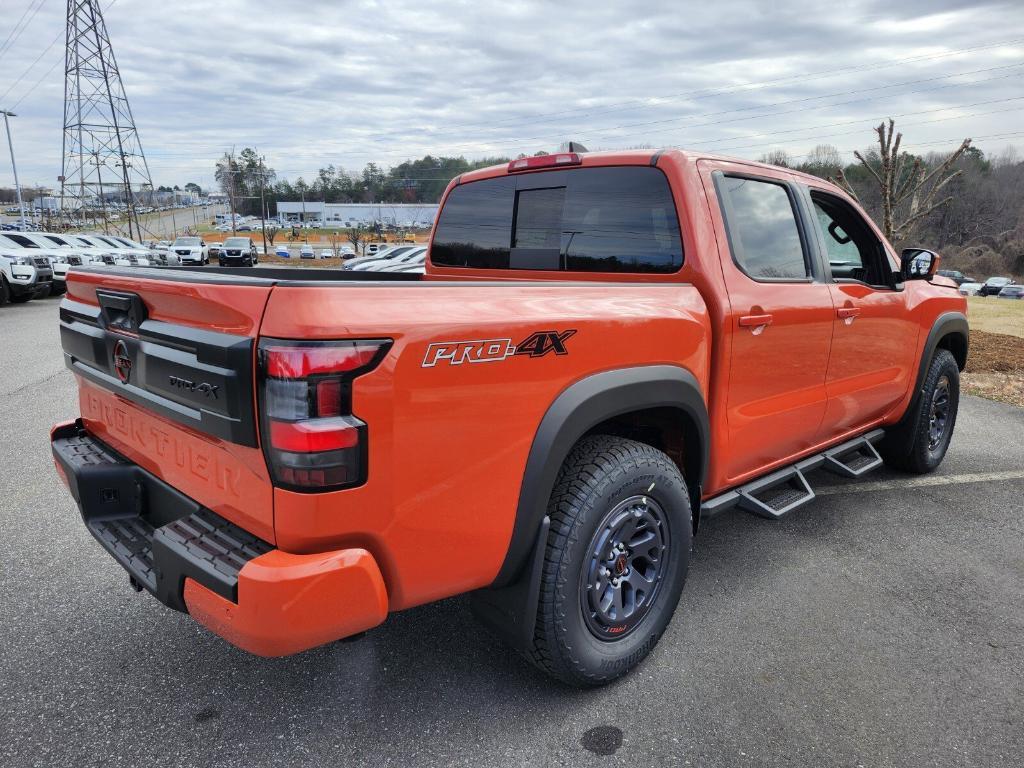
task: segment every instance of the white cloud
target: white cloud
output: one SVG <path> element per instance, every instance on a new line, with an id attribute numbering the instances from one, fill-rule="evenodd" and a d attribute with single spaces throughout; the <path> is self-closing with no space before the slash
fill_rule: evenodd
<path id="1" fill-rule="evenodd" d="M 107 14 L 108 27 L 155 184 L 211 183 L 214 159 L 228 147 L 258 146 L 281 176 L 310 176 L 327 163 L 355 169 L 372 160 L 384 166 L 427 153 L 479 156 L 550 148 L 570 137 L 594 147 L 687 145 L 755 157 L 775 146 L 800 155 L 825 138 L 844 150 L 871 143 L 871 126 L 887 115 L 902 115 L 908 148 L 941 149 L 941 140 L 1009 134 L 1022 124 L 1024 101 L 1002 101 L 1023 95 L 1021 69 L 981 70 L 1024 64 L 1024 40 L 992 48 L 1024 28 L 1024 8 L 1018 3 L 979 5 L 961 2 L 857 0 L 828 8 L 816 3 L 721 2 L 713 4 L 566 2 L 482 3 L 447 0 L 375 2 L 229 0 L 165 3 L 146 0 L 118 0 Z M 42 76 L 63 54 L 59 43 L 0 104 L 19 104 L 12 124 L 23 184 L 53 183 L 60 170 L 63 85 L 59 63 L 48 77 Z M 0 63 L 0 94 L 63 29 L 63 4 L 48 1 Z M 978 142 L 985 150 L 1024 144 L 1024 134 Z M 12 0 L 4 19 L 19 16 L 30 0 Z M 9 162 L 0 161 L 0 185 L 11 184 Z"/>

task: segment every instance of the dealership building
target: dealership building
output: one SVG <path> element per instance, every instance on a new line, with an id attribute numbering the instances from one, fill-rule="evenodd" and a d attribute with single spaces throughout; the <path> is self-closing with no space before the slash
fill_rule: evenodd
<path id="1" fill-rule="evenodd" d="M 438 209 L 438 204 L 410 204 L 376 203 L 362 204 L 282 201 L 277 203 L 278 218 L 284 223 L 295 222 L 315 222 L 327 227 L 372 227 L 377 224 L 401 228 L 428 228 L 432 225 Z"/>

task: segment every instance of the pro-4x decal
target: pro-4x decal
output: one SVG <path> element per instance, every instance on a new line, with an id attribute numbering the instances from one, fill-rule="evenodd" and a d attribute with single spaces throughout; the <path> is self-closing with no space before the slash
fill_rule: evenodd
<path id="1" fill-rule="evenodd" d="M 518 344 L 512 344 L 510 338 L 461 341 L 437 342 L 429 344 L 421 367 L 433 367 L 446 361 L 451 365 L 470 363 L 499 362 L 515 355 L 523 355 L 533 358 L 542 357 L 552 352 L 557 355 L 568 355 L 565 342 L 576 333 L 575 329 L 563 331 L 552 330 L 534 332 Z"/>
<path id="2" fill-rule="evenodd" d="M 577 332 L 573 329 L 561 332 L 555 331 L 547 331 L 535 332 L 516 346 L 515 355 L 527 355 L 531 357 L 542 357 L 552 351 L 557 355 L 568 355 L 565 345 L 565 341 Z"/>

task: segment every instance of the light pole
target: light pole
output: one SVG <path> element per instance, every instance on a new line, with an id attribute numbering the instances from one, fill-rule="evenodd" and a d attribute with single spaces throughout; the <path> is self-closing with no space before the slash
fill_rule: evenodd
<path id="1" fill-rule="evenodd" d="M 17 201 L 19 206 L 22 228 L 27 226 L 25 210 L 17 174 L 15 159 L 8 117 L 16 117 L 16 114 L 7 110 L 0 110 L 0 114 L 3 114 L 6 132 L 9 146 L 14 177 Z"/>
<path id="2" fill-rule="evenodd" d="M 260 177 L 261 220 L 263 247 L 264 256 L 267 252 L 266 223 L 265 183 L 265 174 L 263 166 L 264 159 L 261 155 L 259 159 Z"/>

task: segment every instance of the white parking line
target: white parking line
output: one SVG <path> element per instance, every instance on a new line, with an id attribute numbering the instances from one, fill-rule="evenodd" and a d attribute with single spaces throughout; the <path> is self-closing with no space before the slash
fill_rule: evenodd
<path id="1" fill-rule="evenodd" d="M 848 484 L 820 487 L 815 489 L 815 495 L 823 496 L 847 493 L 892 490 L 910 488 L 1000 481 L 1007 480 L 1024 479 L 1024 470 L 1011 470 L 1007 471 L 982 473 L 970 473 L 951 475 L 933 475 L 909 479 L 880 481 L 864 483 L 852 482 Z"/>

